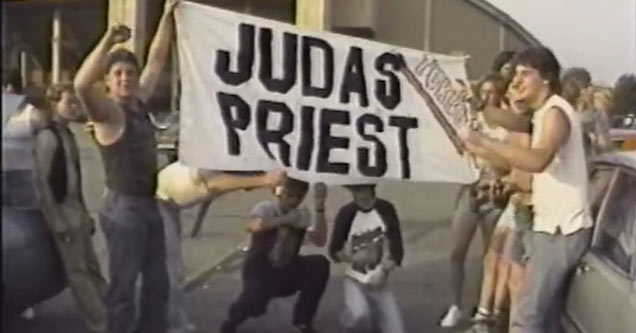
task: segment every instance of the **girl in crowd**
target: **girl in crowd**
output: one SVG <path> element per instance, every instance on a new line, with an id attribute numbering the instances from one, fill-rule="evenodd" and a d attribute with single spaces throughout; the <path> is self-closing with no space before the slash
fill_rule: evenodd
<path id="1" fill-rule="evenodd" d="M 478 167 L 481 171 L 480 180 L 474 184 L 464 186 L 458 194 L 457 205 L 452 218 L 452 225 L 453 245 L 450 258 L 451 268 L 451 306 L 439 324 L 443 327 L 452 327 L 458 324 L 463 315 L 461 310 L 464 274 L 464 263 L 469 246 L 477 228 L 481 229 L 483 244 L 489 244 L 495 224 L 501 214 L 501 210 L 490 203 L 487 195 L 489 186 L 499 177 L 499 170 L 477 159 Z M 504 78 L 497 74 L 490 74 L 477 85 L 482 106 L 501 107 L 506 86 Z M 505 140 L 506 134 L 505 130 L 485 117 L 482 112 L 476 112 L 474 119 L 474 127 L 495 140 Z M 488 249 L 484 246 L 484 253 Z"/>

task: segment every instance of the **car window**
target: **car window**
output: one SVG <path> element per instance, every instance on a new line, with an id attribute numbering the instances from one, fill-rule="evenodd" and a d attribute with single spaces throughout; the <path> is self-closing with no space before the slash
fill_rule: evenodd
<path id="1" fill-rule="evenodd" d="M 632 274 L 636 245 L 635 233 L 636 215 L 636 173 L 631 172 L 624 170 L 620 170 L 616 180 L 610 190 L 607 204 L 602 211 L 602 215 L 599 221 L 597 233 L 593 244 L 592 251 L 610 262 L 619 270 L 628 276 Z"/>
<path id="2" fill-rule="evenodd" d="M 597 215 L 607 191 L 610 182 L 614 174 L 617 170 L 616 166 L 598 164 L 591 166 L 591 169 L 589 181 L 589 199 L 593 220 L 596 221 Z"/>

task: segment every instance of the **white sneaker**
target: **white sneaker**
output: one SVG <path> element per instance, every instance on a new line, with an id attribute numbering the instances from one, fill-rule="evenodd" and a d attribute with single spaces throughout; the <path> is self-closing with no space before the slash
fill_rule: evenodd
<path id="1" fill-rule="evenodd" d="M 447 312 L 441 321 L 440 324 L 441 327 L 446 327 L 446 328 L 455 326 L 459 323 L 463 316 L 461 311 L 458 306 L 454 305 L 452 305 L 448 310 Z"/>

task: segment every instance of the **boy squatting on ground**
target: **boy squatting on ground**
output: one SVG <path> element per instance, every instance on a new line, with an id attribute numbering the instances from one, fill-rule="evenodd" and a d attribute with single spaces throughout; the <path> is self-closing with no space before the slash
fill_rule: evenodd
<path id="1" fill-rule="evenodd" d="M 336 217 L 329 247 L 329 255 L 336 262 L 342 262 L 348 265 L 344 282 L 344 292 L 347 311 L 343 317 L 343 325 L 351 332 L 369 332 L 372 325 L 380 328 L 383 333 L 403 333 L 404 328 L 400 312 L 393 294 L 388 287 L 388 274 L 402 262 L 404 252 L 399 220 L 395 208 L 390 202 L 376 197 L 374 184 L 347 186 L 353 197 L 353 201 L 340 209 Z"/>
<path id="2" fill-rule="evenodd" d="M 311 242 L 318 246 L 325 246 L 327 227 L 324 213 L 325 209 L 326 187 L 321 183 L 316 184 L 314 188 L 315 200 L 314 205 L 315 217 L 312 224 L 312 215 L 306 207 L 300 206 L 309 188 L 308 183 L 287 177 L 277 200 L 259 202 L 252 211 L 247 228 L 252 232 L 251 243 L 242 269 L 243 289 L 237 300 L 231 306 L 227 319 L 220 328 L 222 333 L 236 332 L 237 327 L 250 317 L 256 317 L 265 313 L 267 305 L 271 299 L 290 296 L 298 292 L 299 294 L 293 310 L 293 325 L 296 331 L 302 333 L 316 332 L 311 325 L 325 289 L 330 273 L 329 261 L 323 255 L 298 255 L 306 233 Z"/>

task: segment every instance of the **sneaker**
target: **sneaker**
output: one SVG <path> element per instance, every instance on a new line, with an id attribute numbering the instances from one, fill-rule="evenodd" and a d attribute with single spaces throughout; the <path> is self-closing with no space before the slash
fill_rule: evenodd
<path id="1" fill-rule="evenodd" d="M 318 333 L 318 331 L 313 328 L 313 327 L 305 325 L 294 325 L 295 332 L 300 333 Z"/>
<path id="2" fill-rule="evenodd" d="M 461 332 L 463 333 L 490 333 L 492 332 L 491 328 L 488 324 L 481 322 L 475 324 L 468 329 L 464 331 Z"/>
<path id="3" fill-rule="evenodd" d="M 494 320 L 495 316 L 492 314 L 485 313 L 478 309 L 475 313 L 471 320 L 473 323 L 492 323 Z"/>
<path id="4" fill-rule="evenodd" d="M 459 323 L 463 316 L 461 311 L 458 306 L 454 305 L 452 305 L 447 312 L 441 321 L 440 324 L 441 327 L 446 327 L 446 328 L 455 326 Z"/>

